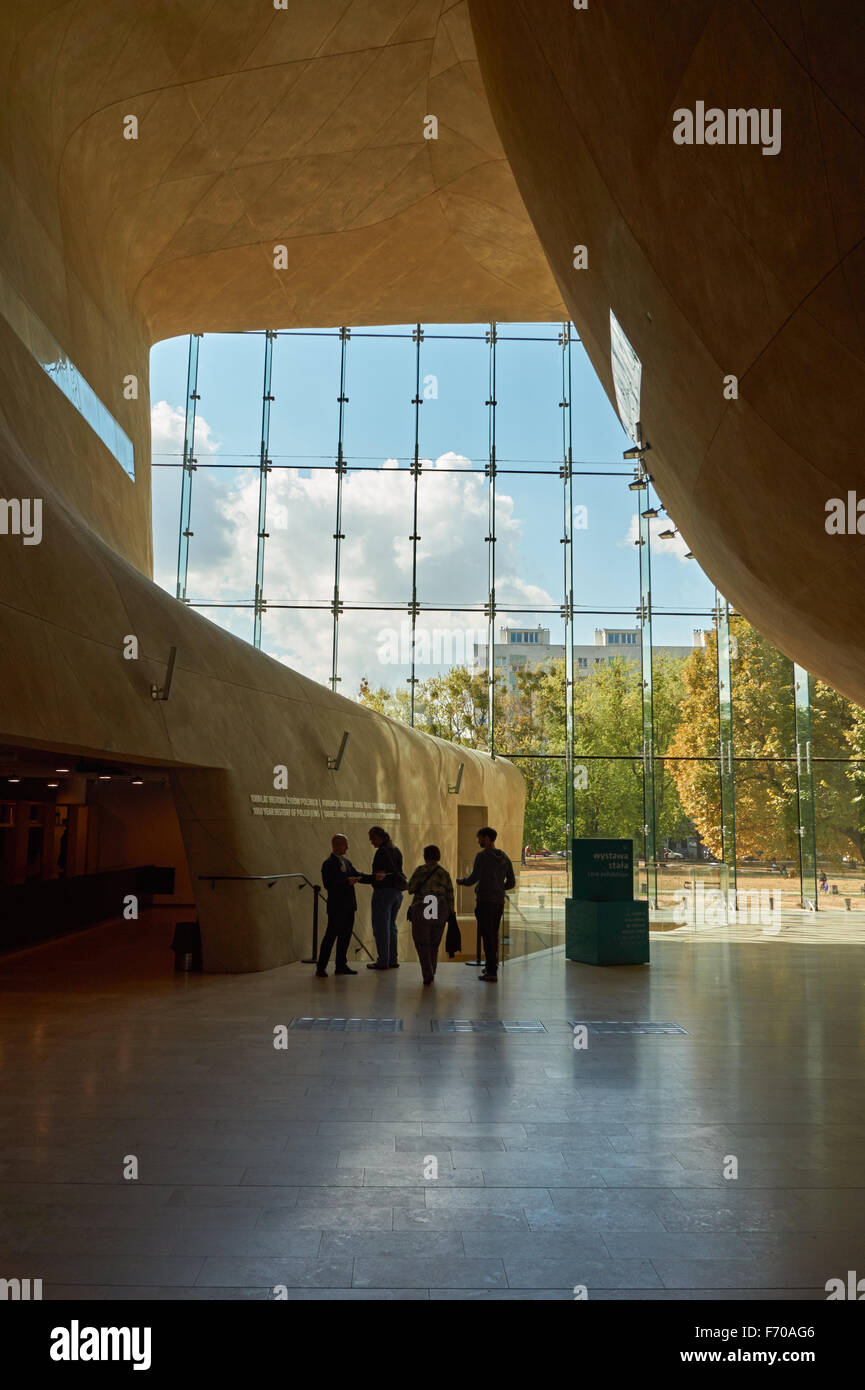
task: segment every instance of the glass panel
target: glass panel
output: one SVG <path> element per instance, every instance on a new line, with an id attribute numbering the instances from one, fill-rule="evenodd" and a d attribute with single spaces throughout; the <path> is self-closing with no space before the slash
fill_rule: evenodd
<path id="1" fill-rule="evenodd" d="M 733 740 L 735 757 L 762 756 L 791 757 L 795 755 L 796 738 L 793 679 L 793 663 L 775 648 L 741 616 L 730 618 L 730 649 L 732 678 Z"/>
<path id="2" fill-rule="evenodd" d="M 810 737 L 812 757 L 816 759 L 843 759 L 860 755 L 865 751 L 865 746 L 862 742 L 864 725 L 862 709 L 821 681 L 812 676 L 809 680 L 810 689 L 811 729 Z"/>
<path id="3" fill-rule="evenodd" d="M 646 875 L 643 848 L 643 764 L 641 759 L 615 758 L 593 758 L 577 751 L 574 762 L 574 837 L 632 839 L 635 874 L 635 895 L 646 898 Z"/>
<path id="4" fill-rule="evenodd" d="M 258 466 L 260 455 L 265 333 L 244 334 L 206 334 L 200 341 L 198 372 L 198 391 L 200 398 L 196 408 L 195 454 L 200 464 L 206 458 L 224 465 L 251 464 Z"/>
<path id="5" fill-rule="evenodd" d="M 343 483 L 341 526 L 343 537 L 340 564 L 340 593 L 342 601 L 358 605 L 406 605 L 412 597 L 412 525 L 414 480 L 408 467 L 390 466 L 373 470 L 348 470 Z"/>
<path id="6" fill-rule="evenodd" d="M 399 327 L 386 332 L 400 336 L 382 336 L 382 330 L 353 329 L 348 345 L 346 376 L 346 404 L 344 435 L 344 453 L 348 464 L 381 464 L 390 459 L 409 463 L 413 456 L 415 432 L 416 346 L 412 339 L 412 327 Z"/>
<path id="7" fill-rule="evenodd" d="M 438 461 L 440 467 L 484 469 L 489 461 L 489 411 L 485 403 L 489 397 L 490 350 L 480 329 L 480 336 L 461 338 L 455 341 L 437 334 L 454 331 L 447 327 L 426 328 L 421 355 L 421 371 L 420 450 L 422 457 Z"/>
<path id="8" fill-rule="evenodd" d="M 727 892 L 731 884 L 722 859 L 722 811 L 718 759 L 685 757 L 656 760 L 655 792 L 657 816 L 657 901 L 660 920 L 681 926 L 720 925 L 726 918 L 726 909 L 717 918 L 717 910 L 722 906 L 716 898 L 707 924 L 706 914 L 710 902 L 701 895 L 708 893 Z"/>
<path id="9" fill-rule="evenodd" d="M 269 476 L 266 527 L 268 538 L 266 546 L 263 591 L 268 603 L 332 603 L 334 581 L 334 539 L 336 508 L 336 470 L 305 470 L 274 467 Z"/>
<path id="10" fill-rule="evenodd" d="M 496 460 L 501 469 L 551 470 L 557 472 L 563 460 L 562 349 L 556 342 L 509 341 L 500 335 L 496 355 Z"/>
<path id="11" fill-rule="evenodd" d="M 219 627 L 223 628 L 235 636 L 251 644 L 252 640 L 254 615 L 251 600 L 249 608 L 231 607 L 218 607 L 193 603 L 189 606 L 197 608 L 204 616 Z"/>
<path id="12" fill-rule="evenodd" d="M 484 325 L 426 326 L 420 348 L 420 390 L 413 327 L 278 334 L 274 346 L 263 586 L 262 648 L 299 671 L 329 685 L 337 662 L 337 690 L 433 734 L 511 756 L 526 774 L 529 796 L 525 840 L 534 845 L 507 922 L 514 941 L 552 941 L 561 927 L 554 857 L 569 845 L 567 794 L 573 786 L 573 833 L 631 837 L 636 845 L 636 891 L 653 899 L 653 924 L 673 928 L 683 893 L 688 931 L 697 925 L 698 893 L 721 895 L 738 924 L 736 886 L 759 922 L 763 893 L 801 913 L 800 901 L 842 913 L 865 902 L 865 713 L 796 668 L 738 616 L 729 618 L 679 536 L 660 539 L 669 524 L 651 488 L 631 492 L 632 468 L 620 458 L 628 442 L 578 342 L 572 342 L 570 385 L 565 384 L 559 325 L 498 325 L 494 355 Z M 189 595 L 213 621 L 250 640 L 256 567 L 264 334 L 196 338 L 201 350 L 190 495 Z M 156 576 L 173 593 L 178 540 L 188 338 L 159 345 L 152 372 L 154 461 L 176 465 L 152 471 Z M 569 765 L 565 653 L 568 556 L 574 569 L 572 648 L 575 758 Z M 572 545 L 564 547 L 566 485 L 559 476 L 564 428 L 574 447 Z M 494 618 L 486 613 L 491 577 L 489 447 L 491 422 L 496 433 Z M 353 466 L 336 479 L 341 411 Z M 337 532 L 341 533 L 338 594 L 343 607 L 334 633 Z M 492 625 L 495 708 L 491 712 L 488 649 Z M 417 482 L 411 470 L 417 420 L 421 469 Z"/>
<path id="13" fill-rule="evenodd" d="M 496 481 L 496 601 L 499 606 L 524 605 L 539 609 L 550 607 L 560 609 L 564 599 L 564 487 L 562 479 L 541 476 L 525 477 L 500 471 Z"/>
<path id="14" fill-rule="evenodd" d="M 803 906 L 817 908 L 817 853 L 815 823 L 814 766 L 812 752 L 812 724 L 809 675 L 800 666 L 794 665 L 794 706 L 796 733 L 796 760 L 798 791 L 798 827 Z M 840 789 L 839 807 L 843 819 L 850 821 L 850 784 Z M 848 846 L 845 863 L 851 858 Z M 838 764 L 827 764 L 820 767 L 834 767 Z"/>
<path id="15" fill-rule="evenodd" d="M 816 824 L 816 888 L 812 890 L 807 875 L 807 859 L 803 868 L 806 898 L 816 892 L 818 909 L 845 910 L 847 898 L 851 898 L 851 907 L 865 907 L 865 874 L 863 846 L 863 818 L 861 798 L 865 792 L 865 764 L 857 761 L 822 761 L 812 763 L 815 820 Z"/>
<path id="16" fill-rule="evenodd" d="M 688 559 L 690 551 L 687 538 L 678 532 L 675 519 L 668 514 L 651 484 L 647 490 L 636 495 L 642 499 L 641 508 L 656 513 L 650 519 L 654 605 L 657 615 L 670 610 L 679 613 L 707 613 L 713 610 L 715 599 L 714 585 L 703 572 L 695 559 Z M 650 473 L 652 455 L 648 454 L 645 460 Z M 664 535 L 671 531 L 676 532 L 670 539 Z"/>
<path id="17" fill-rule="evenodd" d="M 643 746 L 641 664 L 638 627 L 625 624 L 610 626 L 608 617 L 579 614 L 575 622 L 574 671 L 575 757 L 627 753 L 640 756 Z"/>
<path id="18" fill-rule="evenodd" d="M 795 760 L 743 759 L 737 756 L 734 760 L 736 814 L 736 893 L 750 895 L 750 917 L 754 916 L 754 901 L 771 899 L 783 909 L 802 907 L 802 891 L 800 873 L 799 824 L 796 767 Z"/>
<path id="19" fill-rule="evenodd" d="M 450 472 L 440 461 L 424 463 L 418 482 L 417 586 L 419 603 L 436 607 L 485 605 L 488 598 L 488 479 L 481 473 Z M 409 492 L 404 529 L 407 536 L 411 530 L 413 495 Z M 405 597 L 410 598 L 410 569 Z M 471 626 L 479 625 L 473 616 Z M 480 626 L 486 625 L 481 615 Z"/>
<path id="20" fill-rule="evenodd" d="M 540 759 L 521 758 L 514 761 L 527 783 L 527 812 L 522 846 L 503 846 L 513 859 L 518 886 L 508 896 L 503 925 L 503 956 L 505 960 L 547 949 L 564 941 L 564 904 L 568 891 L 568 880 L 564 817 L 564 763 Z"/>
<path id="21" fill-rule="evenodd" d="M 14 288 L 4 273 L 0 270 L 0 313 L 36 361 L 114 456 L 132 481 L 135 476 L 134 448 L 131 440 L 48 329 Z"/>
<path id="22" fill-rule="evenodd" d="M 217 601 L 224 602 L 253 601 L 256 566 L 259 467 L 243 468 L 211 469 L 199 464 L 192 490 L 191 505 L 191 536 L 189 549 L 187 591 L 190 602 Z"/>
<path id="23" fill-rule="evenodd" d="M 151 477 L 152 499 L 152 527 L 155 582 L 172 594 L 175 592 L 177 565 L 178 539 L 178 523 L 183 472 L 182 467 L 167 467 L 161 466 L 152 468 Z"/>
<path id="24" fill-rule="evenodd" d="M 337 459 L 339 424 L 340 361 L 340 339 L 337 329 L 326 334 L 280 333 L 274 344 L 269 455 L 274 464 L 304 465 L 332 465 Z"/>
<path id="25" fill-rule="evenodd" d="M 333 620 L 329 610 L 300 609 L 288 611 L 267 610 L 262 616 L 262 632 L 261 647 L 264 652 L 298 672 L 324 685 L 329 684 L 331 673 Z"/>
<path id="26" fill-rule="evenodd" d="M 578 613 L 604 610 L 604 623 L 611 626 L 635 626 L 640 593 L 639 570 L 639 505 L 644 493 L 633 493 L 628 490 L 627 477 L 617 478 L 580 475 L 576 470 L 573 480 L 574 528 L 573 549 L 574 581 L 574 600 Z"/>

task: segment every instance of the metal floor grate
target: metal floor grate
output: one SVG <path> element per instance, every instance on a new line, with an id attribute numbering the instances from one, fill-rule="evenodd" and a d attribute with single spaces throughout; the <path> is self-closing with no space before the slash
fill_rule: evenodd
<path id="1" fill-rule="evenodd" d="M 385 1018 L 326 1018 L 298 1017 L 290 1020 L 288 1027 L 295 1030 L 312 1031 L 349 1031 L 380 1032 L 398 1032 L 403 1030 L 403 1019 Z"/>
<path id="2" fill-rule="evenodd" d="M 602 1034 L 671 1034 L 688 1035 L 684 1029 L 672 1022 L 661 1022 L 647 1021 L 643 1022 L 623 1021 L 602 1021 L 568 1020 L 571 1026 L 585 1026 L 589 1033 Z"/>
<path id="3" fill-rule="evenodd" d="M 485 1033 L 522 1032 L 543 1033 L 547 1031 L 540 1020 L 512 1021 L 481 1019 L 431 1020 L 431 1029 L 435 1032 L 458 1033 Z"/>

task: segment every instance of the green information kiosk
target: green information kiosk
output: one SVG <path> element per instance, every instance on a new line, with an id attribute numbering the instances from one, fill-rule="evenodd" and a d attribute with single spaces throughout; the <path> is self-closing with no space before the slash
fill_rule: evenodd
<path id="1" fill-rule="evenodd" d="M 566 959 L 573 961 L 598 965 L 649 963 L 649 937 L 648 902 L 633 897 L 633 842 L 629 839 L 580 838 L 572 840 L 573 897 L 566 900 Z"/>

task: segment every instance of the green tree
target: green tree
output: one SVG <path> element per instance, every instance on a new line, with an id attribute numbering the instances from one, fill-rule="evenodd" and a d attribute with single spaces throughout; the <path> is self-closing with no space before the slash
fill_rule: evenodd
<path id="1" fill-rule="evenodd" d="M 642 689 L 638 664 L 618 657 L 577 683 L 574 693 L 577 746 L 575 786 L 575 835 L 632 836 L 641 846 L 644 815 L 642 777 Z M 539 848 L 559 849 L 566 847 L 566 684 L 563 658 L 518 669 L 512 689 L 496 674 L 496 745 L 522 771 L 526 784 L 525 841 Z M 487 675 L 456 666 L 443 675 L 433 677 L 417 685 L 415 728 L 467 746 L 485 750 L 489 742 Z M 666 743 L 676 719 L 680 694 L 680 663 L 663 657 L 656 665 L 654 693 L 656 736 Z M 656 799 L 659 834 L 675 836 L 692 832 L 673 780 L 657 776 Z M 373 690 L 365 679 L 358 694 L 362 703 L 408 723 L 410 702 L 406 691 Z M 610 755 L 619 751 L 629 756 L 615 761 Z"/>
<path id="2" fill-rule="evenodd" d="M 743 619 L 735 619 L 731 627 L 735 640 L 732 673 L 733 741 L 737 857 L 798 857 L 798 808 L 792 663 Z M 720 857 L 722 846 L 718 748 L 717 636 L 712 632 L 703 648 L 696 649 L 684 662 L 678 727 L 669 746 L 671 769 L 683 805 L 713 853 Z M 865 743 L 862 712 L 823 682 L 812 681 L 812 744 L 822 750 L 835 750 L 835 763 L 812 760 L 820 851 L 839 855 L 853 847 L 863 854 L 865 781 L 850 760 Z"/>

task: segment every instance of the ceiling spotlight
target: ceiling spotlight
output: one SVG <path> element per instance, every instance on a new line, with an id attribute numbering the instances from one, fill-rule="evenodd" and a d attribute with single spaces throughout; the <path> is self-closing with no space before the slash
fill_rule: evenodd
<path id="1" fill-rule="evenodd" d="M 50 788 L 57 788 L 60 784 L 56 781 L 48 781 L 46 785 Z"/>
<path id="2" fill-rule="evenodd" d="M 131 784 L 135 786 L 140 786 L 144 784 L 143 779 L 139 778 L 131 778 Z"/>
<path id="3" fill-rule="evenodd" d="M 657 518 L 660 514 L 658 508 L 650 507 L 640 513 L 642 517 L 648 519 L 652 519 Z"/>
<path id="4" fill-rule="evenodd" d="M 7 779 L 9 783 L 19 783 L 21 779 L 16 776 L 11 776 Z"/>
<path id="5" fill-rule="evenodd" d="M 98 775 L 98 780 L 102 781 L 106 781 L 111 780 L 111 774 L 105 773 Z"/>
<path id="6" fill-rule="evenodd" d="M 648 441 L 643 444 L 628 449 L 623 452 L 623 457 L 625 460 L 640 459 L 652 448 Z"/>
<path id="7" fill-rule="evenodd" d="M 690 559 L 694 558 L 694 556 L 692 552 L 688 551 L 683 558 Z"/>
<path id="8" fill-rule="evenodd" d="M 56 767 L 55 772 L 59 774 L 68 774 L 71 770 L 67 767 Z"/>
<path id="9" fill-rule="evenodd" d="M 668 528 L 658 533 L 658 539 L 665 540 L 672 540 L 676 538 L 677 533 L 676 529 Z"/>

